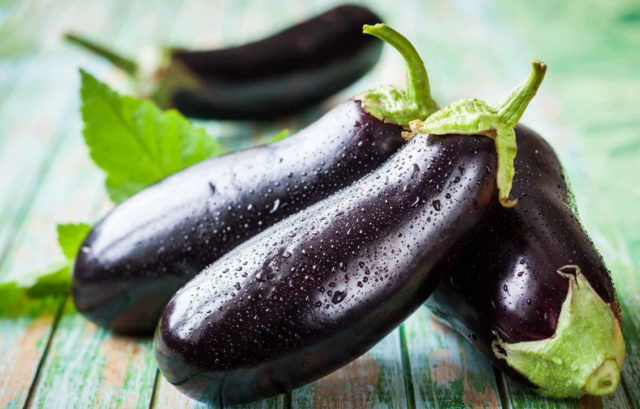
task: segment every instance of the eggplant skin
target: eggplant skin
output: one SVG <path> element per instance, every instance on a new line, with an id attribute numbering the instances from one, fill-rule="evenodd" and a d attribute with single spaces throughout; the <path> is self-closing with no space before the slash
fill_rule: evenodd
<path id="1" fill-rule="evenodd" d="M 392 330 L 424 302 L 441 277 L 433 268 L 453 248 L 465 240 L 484 216 L 495 195 L 496 156 L 493 142 L 487 137 L 451 135 L 441 137 L 419 135 L 402 148 L 380 168 L 339 192 L 280 222 L 235 249 L 198 275 L 175 295 L 164 310 L 154 341 L 156 360 L 165 377 L 184 393 L 198 400 L 226 404 L 246 402 L 282 393 L 317 379 L 357 358 Z"/>
<path id="2" fill-rule="evenodd" d="M 170 58 L 185 68 L 199 83 L 196 89 L 178 88 L 173 91 L 170 104 L 188 116 L 209 119 L 269 119 L 301 111 L 324 100 L 359 79 L 375 65 L 381 54 L 383 43 L 373 37 L 361 34 L 363 25 L 380 23 L 381 19 L 367 8 L 354 5 L 343 5 L 335 8 L 265 39 L 238 47 L 207 51 L 173 50 Z"/>
<path id="3" fill-rule="evenodd" d="M 93 321 L 118 333 L 144 335 L 153 333 L 163 308 L 172 295 L 192 277 L 242 242 L 282 219 L 328 196 L 376 168 L 393 154 L 404 143 L 399 126 L 384 123 L 366 113 L 357 101 L 349 100 L 335 108 L 308 127 L 278 143 L 246 150 L 207 160 L 175 174 L 143 190 L 116 207 L 96 225 L 85 240 L 75 261 L 72 285 L 73 298 L 78 311 Z"/>
<path id="4" fill-rule="evenodd" d="M 449 276 L 437 288 L 427 302 L 427 306 L 449 323 L 478 348 L 499 368 L 525 383 L 530 384 L 526 379 L 494 355 L 490 345 L 497 335 L 506 343 L 547 339 L 555 333 L 557 321 L 568 290 L 569 280 L 556 272 L 562 267 L 572 265 L 580 266 L 583 274 L 600 297 L 609 304 L 620 321 L 620 310 L 614 287 L 604 262 L 578 220 L 572 196 L 566 182 L 561 164 L 552 148 L 539 134 L 524 126 L 518 124 L 516 131 L 518 150 L 516 157 L 512 196 L 518 198 L 518 204 L 510 209 L 495 205 L 473 239 L 464 250 L 450 256 L 451 260 L 441 264 Z"/>

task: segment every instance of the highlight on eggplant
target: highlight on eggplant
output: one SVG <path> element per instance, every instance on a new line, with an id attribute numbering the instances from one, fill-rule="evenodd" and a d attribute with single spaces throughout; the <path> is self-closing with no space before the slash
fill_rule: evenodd
<path id="1" fill-rule="evenodd" d="M 154 352 L 163 375 L 182 392 L 198 400 L 225 405 L 251 401 L 289 391 L 337 369 L 365 352 L 411 314 L 445 276 L 446 270 L 438 267 L 451 255 L 460 250 L 481 225 L 497 194 L 500 145 L 483 135 L 457 134 L 436 135 L 417 134 L 382 166 L 351 185 L 308 208 L 281 221 L 233 250 L 199 274 L 176 293 L 163 312 L 154 340 Z M 515 115 L 494 121 L 505 128 L 519 119 L 540 82 L 537 78 L 516 89 L 501 107 Z M 410 55 L 415 51 L 401 35 L 384 25 L 366 29 Z M 400 94 L 380 92 L 381 97 L 396 98 Z M 405 110 L 399 109 L 394 116 L 407 118 Z M 418 125 L 423 129 L 432 125 L 428 119 Z"/>
<path id="2" fill-rule="evenodd" d="M 387 121 L 379 119 L 368 112 L 368 94 L 380 92 L 374 89 L 336 107 L 310 126 L 280 142 L 211 159 L 177 173 L 141 191 L 116 207 L 95 226 L 83 243 L 85 251 L 78 253 L 73 270 L 72 293 L 77 310 L 88 318 L 118 333 L 145 335 L 152 333 L 165 304 L 177 290 L 196 274 L 239 244 L 286 217 L 328 196 L 377 168 L 405 142 L 402 136 L 403 126 L 408 127 L 407 118 L 375 108 Z M 399 96 L 406 106 L 402 112 L 414 112 L 413 117 L 428 115 L 437 109 L 424 87 L 429 82 L 422 62 L 415 52 L 404 52 L 410 78 L 407 90 L 395 90 L 393 95 Z"/>
<path id="3" fill-rule="evenodd" d="M 516 128 L 517 152 L 512 196 L 518 199 L 518 204 L 511 208 L 495 206 L 472 242 L 441 265 L 450 279 L 443 280 L 426 303 L 431 309 L 482 351 L 497 367 L 546 396 L 560 398 L 608 394 L 616 390 L 625 356 L 625 347 L 621 329 L 621 310 L 611 278 L 602 258 L 580 224 L 561 164 L 552 148 L 540 135 L 519 124 Z"/>
<path id="4" fill-rule="evenodd" d="M 66 33 L 66 39 L 107 59 L 137 81 L 142 94 L 146 94 L 163 108 L 175 108 L 188 116 L 205 119 L 271 119 L 300 111 L 319 103 L 358 80 L 376 64 L 380 57 L 382 44 L 374 39 L 361 35 L 362 24 L 375 24 L 382 20 L 368 8 L 356 5 L 342 5 L 266 38 L 249 44 L 222 49 L 206 50 L 167 49 L 162 53 L 157 69 L 151 73 L 142 72 L 140 64 L 76 34 Z"/>

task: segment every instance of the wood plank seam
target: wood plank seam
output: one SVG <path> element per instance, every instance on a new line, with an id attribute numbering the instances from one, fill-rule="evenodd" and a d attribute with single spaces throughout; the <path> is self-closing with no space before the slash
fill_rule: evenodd
<path id="1" fill-rule="evenodd" d="M 494 373 L 495 381 L 498 391 L 498 395 L 500 403 L 501 408 L 511 408 L 510 402 L 508 398 L 504 379 L 505 375 L 498 369 L 492 365 L 493 373 Z"/>
<path id="2" fill-rule="evenodd" d="M 155 377 L 154 379 L 153 386 L 153 390 L 151 394 L 151 397 L 149 401 L 148 409 L 153 409 L 156 403 L 156 393 L 158 389 L 158 383 L 159 385 L 161 374 L 160 376 L 159 370 L 156 369 Z"/>
<path id="3" fill-rule="evenodd" d="M 416 409 L 416 400 L 411 371 L 411 367 L 405 331 L 404 323 L 400 325 L 399 332 L 399 338 L 401 354 L 401 358 L 403 373 L 405 389 L 406 398 L 408 409 Z"/>
<path id="4" fill-rule="evenodd" d="M 627 400 L 631 407 L 635 409 L 640 409 L 635 403 L 632 396 L 629 386 L 627 384 L 628 381 L 626 377 L 622 376 L 619 388 L 623 388 L 624 394 Z"/>
<path id="5" fill-rule="evenodd" d="M 58 327 L 64 308 L 68 296 L 66 297 L 62 297 L 58 306 L 46 344 L 38 363 L 36 371 L 32 379 L 23 408 L 26 409 L 31 407 L 33 398 L 36 391 L 39 379 L 40 379 L 46 358 L 51 346 L 54 335 Z"/>

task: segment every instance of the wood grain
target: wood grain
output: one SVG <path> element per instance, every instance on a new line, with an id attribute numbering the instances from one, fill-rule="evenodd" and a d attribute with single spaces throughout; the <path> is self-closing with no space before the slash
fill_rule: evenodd
<path id="1" fill-rule="evenodd" d="M 307 409 L 325 409 L 329 408 L 352 409 L 408 408 L 403 373 L 399 331 L 397 329 L 387 336 L 367 353 L 339 370 L 332 373 L 309 385 L 294 390 L 291 395 L 292 408 Z"/>
<path id="2" fill-rule="evenodd" d="M 492 367 L 480 353 L 452 330 L 435 319 L 427 308 L 422 307 L 405 322 L 406 345 L 409 357 L 411 375 L 417 408 L 500 408 L 500 402 Z"/>

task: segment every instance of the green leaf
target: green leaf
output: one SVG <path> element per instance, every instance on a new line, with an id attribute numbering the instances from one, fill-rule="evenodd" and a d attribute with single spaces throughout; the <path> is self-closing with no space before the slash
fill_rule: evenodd
<path id="1" fill-rule="evenodd" d="M 21 296 L 26 296 L 30 298 L 38 298 L 57 295 L 65 295 L 69 293 L 71 281 L 71 267 L 76 255 L 79 250 L 82 243 L 91 229 L 90 225 L 83 223 L 76 224 L 57 224 L 58 243 L 67 260 L 55 264 L 42 270 L 22 275 L 14 280 L 0 283 L 0 299 L 13 298 Z"/>
<path id="2" fill-rule="evenodd" d="M 17 278 L 11 281 L 0 282 L 0 299 L 15 298 L 15 297 L 26 296 L 30 298 L 53 296 L 54 295 L 64 295 L 69 294 L 71 277 L 71 262 L 67 260 L 66 261 L 57 263 L 38 271 L 22 274 Z"/>
<path id="3" fill-rule="evenodd" d="M 80 223 L 78 224 L 58 224 L 57 226 L 58 242 L 63 253 L 69 261 L 73 261 L 83 241 L 91 230 L 91 226 L 84 223 Z"/>
<path id="4" fill-rule="evenodd" d="M 152 102 L 120 95 L 81 69 L 81 111 L 84 124 L 83 134 L 92 159 L 107 174 L 107 189 L 112 200 L 117 203 L 129 197 L 141 189 L 167 176 L 212 156 L 220 155 L 222 150 L 218 143 L 202 129 L 195 127 L 176 110 L 162 111 Z"/>
<path id="5" fill-rule="evenodd" d="M 281 130 L 281 131 L 274 135 L 270 138 L 269 137 L 265 143 L 266 144 L 272 144 L 284 139 L 289 136 L 290 132 L 289 129 L 285 128 Z"/>
<path id="6" fill-rule="evenodd" d="M 38 298 L 56 295 L 64 295 L 69 293 L 71 284 L 71 263 L 69 263 L 65 266 L 52 272 L 35 277 L 35 281 L 27 286 L 23 286 L 27 296 L 34 298 Z"/>

